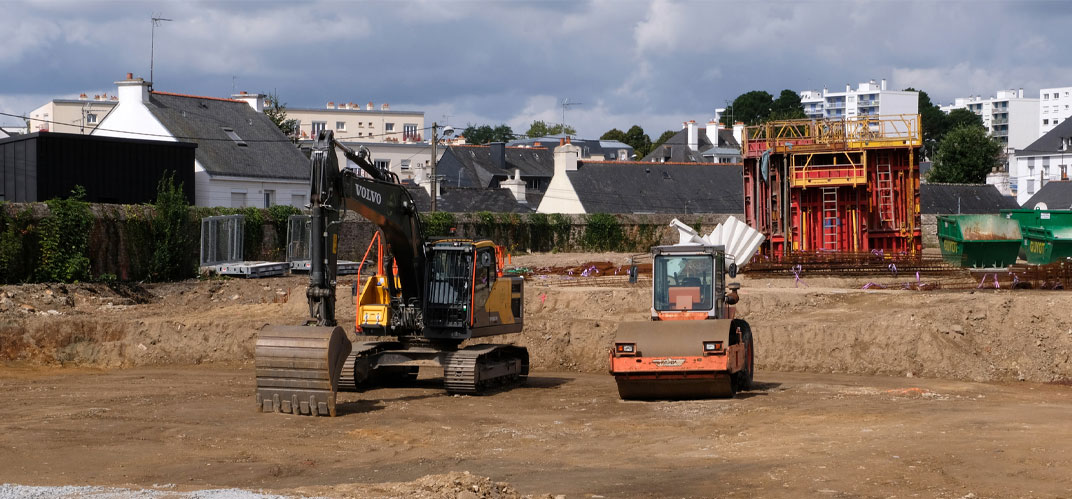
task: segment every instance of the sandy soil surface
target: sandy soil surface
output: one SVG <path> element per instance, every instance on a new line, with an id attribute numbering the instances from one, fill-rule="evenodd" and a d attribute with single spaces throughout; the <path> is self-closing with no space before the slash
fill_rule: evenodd
<path id="1" fill-rule="evenodd" d="M 518 494 L 589 496 L 897 497 L 954 497 L 1067 496 L 1072 493 L 1072 429 L 1066 422 L 1072 407 L 1072 392 L 1067 387 L 1027 383 L 993 384 L 885 377 L 757 372 L 758 389 L 734 400 L 642 403 L 618 401 L 612 379 L 605 375 L 547 371 L 536 372 L 526 387 L 479 397 L 444 395 L 431 376 L 419 387 L 379 389 L 360 394 L 343 394 L 342 416 L 331 419 L 256 413 L 252 396 L 252 371 L 241 365 L 104 370 L 5 369 L 0 379 L 5 402 L 0 408 L 0 481 L 36 485 L 84 484 L 132 487 L 169 484 L 170 490 L 236 487 L 277 493 L 337 496 L 405 496 L 425 490 L 427 497 L 508 497 Z M 448 471 L 468 477 L 458 488 Z"/>
<path id="2" fill-rule="evenodd" d="M 753 325 L 760 389 L 735 400 L 667 403 L 622 403 L 606 370 L 607 353 L 618 323 L 647 318 L 651 281 L 630 285 L 617 271 L 629 254 L 545 254 L 513 256 L 511 264 L 531 270 L 526 286 L 526 332 L 501 338 L 529 347 L 535 373 L 528 387 L 484 397 L 446 397 L 437 385 L 437 372 L 423 372 L 421 386 L 343 395 L 343 416 L 333 419 L 262 415 L 254 411 L 252 361 L 256 331 L 267 324 L 302 324 L 307 314 L 303 277 L 197 281 L 158 285 L 29 285 L 0 287 L 0 468 L 0 481 L 28 485 L 99 485 L 141 488 L 172 484 L 163 491 L 232 487 L 288 494 L 401 497 L 510 497 L 533 494 L 632 496 L 902 496 L 1072 496 L 1067 470 L 1072 449 L 1072 431 L 1062 424 L 1072 409 L 1072 292 L 1001 289 L 909 291 L 899 289 L 905 277 L 737 278 L 743 285 L 738 313 Z M 340 323 L 353 324 L 349 277 L 338 288 Z M 599 275 L 580 275 L 590 262 L 610 262 Z M 541 268 L 577 266 L 573 275 L 546 275 Z M 922 276 L 922 281 L 963 284 L 951 276 Z M 890 289 L 860 289 L 872 281 Z"/>

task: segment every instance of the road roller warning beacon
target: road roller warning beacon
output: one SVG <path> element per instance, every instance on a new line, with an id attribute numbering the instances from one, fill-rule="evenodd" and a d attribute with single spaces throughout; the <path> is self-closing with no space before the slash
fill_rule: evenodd
<path id="1" fill-rule="evenodd" d="M 653 287 L 650 320 L 620 323 L 610 354 L 610 372 L 614 376 L 621 399 L 644 400 L 663 400 L 731 397 L 738 391 L 750 390 L 752 384 L 754 360 L 753 339 L 747 321 L 734 317 L 740 283 L 725 281 L 736 276 L 737 262 L 748 262 L 765 237 L 732 216 L 707 236 L 701 236 L 692 228 L 676 219 L 670 224 L 679 230 L 679 244 L 652 247 Z"/>

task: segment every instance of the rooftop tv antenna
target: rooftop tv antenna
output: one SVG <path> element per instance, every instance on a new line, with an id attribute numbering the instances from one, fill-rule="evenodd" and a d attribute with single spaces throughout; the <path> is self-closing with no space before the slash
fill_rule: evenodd
<path id="1" fill-rule="evenodd" d="M 564 133 L 566 125 L 565 120 L 565 116 L 566 112 L 570 107 L 584 105 L 580 102 L 570 102 L 569 98 L 565 98 L 561 104 L 562 112 L 562 119 L 561 123 L 563 128 Z"/>
<path id="2" fill-rule="evenodd" d="M 152 23 L 151 44 L 151 55 L 150 78 L 150 90 L 152 89 L 154 80 L 154 67 L 155 45 L 155 28 L 159 26 L 161 22 L 166 21 L 170 22 L 174 20 L 160 17 L 160 14 L 154 14 L 151 18 Z"/>

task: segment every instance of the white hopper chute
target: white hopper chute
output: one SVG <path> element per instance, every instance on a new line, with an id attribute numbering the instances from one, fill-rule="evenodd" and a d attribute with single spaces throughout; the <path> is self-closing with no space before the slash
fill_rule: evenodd
<path id="1" fill-rule="evenodd" d="M 724 223 L 718 224 L 712 232 L 705 236 L 701 236 L 691 227 L 675 218 L 669 225 L 679 230 L 679 245 L 690 244 L 697 244 L 723 246 L 727 255 L 740 266 L 747 264 L 765 239 L 761 233 L 731 215 Z"/>

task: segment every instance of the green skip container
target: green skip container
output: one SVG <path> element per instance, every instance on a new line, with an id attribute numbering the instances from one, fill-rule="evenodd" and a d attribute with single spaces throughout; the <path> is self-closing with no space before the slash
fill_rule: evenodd
<path id="1" fill-rule="evenodd" d="M 1024 243 L 1027 249 L 1026 254 L 1026 260 L 1031 264 L 1048 264 L 1061 259 L 1072 257 L 1072 227 L 1028 227 L 1023 230 L 1024 238 Z"/>
<path id="2" fill-rule="evenodd" d="M 1055 228 L 1072 227 L 1072 210 L 1047 210 L 1025 209 L 1005 209 L 1000 211 L 1001 215 L 1006 218 L 1018 221 L 1022 232 L 1031 227 Z M 1028 249 L 1029 242 L 1025 236 L 1018 255 L 1023 259 L 1028 260 Z"/>
<path id="3" fill-rule="evenodd" d="M 964 267 L 981 268 L 1001 268 L 1015 263 L 1023 239 L 1018 221 L 998 215 L 946 215 L 937 217 L 938 227 L 938 235 L 942 254 L 945 261 Z"/>

